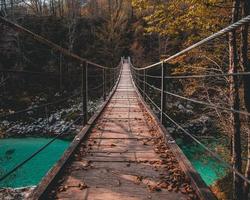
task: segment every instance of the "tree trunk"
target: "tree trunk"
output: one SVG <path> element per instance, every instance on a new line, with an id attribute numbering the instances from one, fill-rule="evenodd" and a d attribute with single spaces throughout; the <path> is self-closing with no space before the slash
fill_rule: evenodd
<path id="1" fill-rule="evenodd" d="M 38 3 L 39 11 L 39 15 L 41 15 L 42 17 L 43 13 L 42 4 L 42 0 L 39 0 Z"/>
<path id="2" fill-rule="evenodd" d="M 7 9 L 7 7 L 6 0 L 3 0 L 3 5 L 2 6 L 5 13 Z"/>
<path id="3" fill-rule="evenodd" d="M 247 24 L 243 26 L 241 30 L 241 48 L 240 63 L 242 68 L 245 72 L 249 72 L 250 71 L 250 67 L 248 61 L 248 54 L 247 56 L 248 50 L 248 24 Z M 244 91 L 245 105 L 248 111 L 249 113 L 250 111 L 250 86 L 249 88 L 250 82 L 250 77 L 248 76 L 244 76 Z M 242 6 L 242 17 L 246 16 L 250 14 L 250 6 L 248 0 L 242 0 L 241 4 Z"/>
<path id="4" fill-rule="evenodd" d="M 232 161 L 234 169 L 240 172 L 242 171 L 241 147 L 240 122 L 240 118 L 239 113 L 232 113 L 231 115 L 232 131 Z M 229 59 L 230 63 L 229 68 L 229 73 L 237 73 L 238 69 L 236 68 L 238 67 L 237 50 L 236 32 L 235 30 L 229 33 Z M 238 110 L 240 109 L 239 86 L 238 76 L 233 76 L 231 77 L 230 78 L 230 95 L 230 104 L 233 109 Z M 243 182 L 242 179 L 235 173 L 233 173 L 233 192 L 234 190 L 233 199 L 236 200 L 242 200 L 242 192 L 243 194 L 242 187 Z M 234 3 L 232 11 L 232 21 L 233 23 L 237 21 L 238 19 L 240 1 L 239 0 L 235 0 Z"/>
<path id="5" fill-rule="evenodd" d="M 242 68 L 245 72 L 249 72 L 250 71 L 250 67 L 248 61 L 248 24 L 245 25 L 241 27 L 241 38 L 240 57 L 240 64 Z M 245 105 L 247 109 L 248 112 L 250 112 L 250 78 L 249 76 L 245 76 L 243 79 L 244 85 L 244 93 Z M 248 158 L 246 167 L 245 171 L 245 175 L 249 180 L 250 178 L 250 134 L 248 131 L 248 136 L 247 140 L 248 144 L 248 151 L 247 149 L 248 154 L 247 158 Z M 241 0 L 242 17 L 248 16 L 250 12 L 249 10 L 250 8 L 248 0 Z M 249 185 L 246 181 L 244 184 L 243 190 L 244 196 L 244 200 L 246 200 L 248 199 L 249 189 Z M 248 119 L 246 120 L 250 120 L 250 119 Z"/>
<path id="6" fill-rule="evenodd" d="M 54 0 L 51 0 L 51 15 L 55 16 L 55 4 Z"/>
<path id="7" fill-rule="evenodd" d="M 111 0 L 108 0 L 108 5 L 109 13 L 111 13 Z"/>
<path id="8" fill-rule="evenodd" d="M 10 12 L 11 14 L 11 18 L 13 21 L 14 17 L 14 4 L 13 0 L 10 0 L 10 4 L 11 8 Z"/>
<path id="9" fill-rule="evenodd" d="M 64 15 L 64 0 L 61 0 L 61 17 L 65 16 Z"/>

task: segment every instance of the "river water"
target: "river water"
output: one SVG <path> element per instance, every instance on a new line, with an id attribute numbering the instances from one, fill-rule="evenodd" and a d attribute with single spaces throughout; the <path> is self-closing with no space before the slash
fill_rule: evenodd
<path id="1" fill-rule="evenodd" d="M 9 176 L 6 180 L 0 182 L 0 187 L 11 187 L 13 188 L 31 186 L 36 185 L 41 179 L 55 163 L 62 155 L 64 151 L 69 145 L 71 141 L 60 140 L 56 140 L 49 146 L 35 157 L 24 165 L 13 174 Z M 19 163 L 24 160 L 37 150 L 42 146 L 49 142 L 52 138 L 10 138 L 6 139 L 0 139 L 0 176 L 2 176 L 7 172 L 15 167 Z"/>
<path id="2" fill-rule="evenodd" d="M 57 140 L 38 155 L 23 166 L 13 174 L 4 181 L 0 183 L 0 187 L 10 187 L 14 188 L 30 186 L 37 185 L 42 178 L 61 156 L 70 143 L 70 141 L 62 140 Z M 7 139 L 0 139 L 0 175 L 2 176 L 7 172 L 12 169 L 19 163 L 28 157 L 42 146 L 51 140 L 50 138 L 11 138 Z M 211 185 L 219 178 L 225 175 L 225 168 L 215 160 L 208 156 L 201 147 L 196 145 L 192 143 L 187 145 L 179 141 L 178 143 L 183 151 L 194 167 L 200 174 L 203 179 L 207 185 Z"/>
<path id="3" fill-rule="evenodd" d="M 191 143 L 187 142 L 185 142 L 182 140 L 177 140 L 177 143 L 184 153 L 195 169 L 201 176 L 205 183 L 210 186 L 212 185 L 219 179 L 226 175 L 227 171 L 227 168 L 221 163 L 216 159 L 215 159 L 210 155 L 208 153 L 204 148 L 197 144 L 192 142 Z M 202 141 L 202 143 L 209 147 L 213 151 L 216 146 L 221 145 L 221 143 L 219 144 L 217 143 L 222 141 L 217 140 L 216 142 L 207 140 L 206 141 Z"/>

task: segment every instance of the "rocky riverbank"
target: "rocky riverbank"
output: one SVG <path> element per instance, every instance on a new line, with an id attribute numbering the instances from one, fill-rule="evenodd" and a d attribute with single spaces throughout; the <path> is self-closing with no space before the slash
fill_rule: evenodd
<path id="1" fill-rule="evenodd" d="M 185 104 L 178 101 L 174 102 L 176 103 L 168 103 L 167 108 L 171 114 L 173 118 L 173 119 L 177 120 L 178 123 L 183 125 L 182 126 L 183 128 L 193 134 L 199 136 L 204 137 L 213 135 L 213 133 L 216 128 L 211 117 L 204 113 L 198 114 L 195 111 L 196 108 L 192 104 L 188 103 Z M 182 133 L 182 131 L 171 123 L 167 123 L 166 127 L 167 127 L 168 132 L 174 136 L 175 134 Z"/>
<path id="2" fill-rule="evenodd" d="M 39 137 L 44 136 L 55 136 L 61 133 L 66 130 L 73 121 L 80 115 L 82 108 L 82 103 L 72 103 L 71 101 L 71 106 L 68 108 L 62 108 L 52 113 L 47 115 L 47 117 L 42 117 L 34 118 L 34 111 L 30 111 L 25 115 L 25 120 L 21 118 L 15 121 L 7 120 L 0 121 L 0 135 L 2 138 L 15 137 L 19 137 L 30 136 L 34 137 L 39 136 Z M 90 115 L 95 112 L 99 108 L 101 104 L 101 100 L 98 100 L 94 102 L 89 102 L 89 109 L 88 111 Z M 73 135 L 80 130 L 80 126 L 76 125 L 71 125 L 67 135 Z"/>

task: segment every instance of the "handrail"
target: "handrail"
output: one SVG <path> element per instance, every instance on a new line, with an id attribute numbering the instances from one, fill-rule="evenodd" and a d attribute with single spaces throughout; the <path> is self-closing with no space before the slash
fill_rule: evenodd
<path id="1" fill-rule="evenodd" d="M 165 79 L 182 79 L 199 78 L 204 78 L 217 77 L 221 77 L 238 76 L 250 76 L 250 72 L 241 72 L 237 73 L 224 73 L 218 74 L 220 73 L 210 74 L 201 74 L 185 75 L 174 75 L 164 76 Z M 155 79 L 159 79 L 163 78 L 161 76 L 147 75 L 146 75 L 147 77 Z M 144 76 L 142 75 L 138 74 L 140 75 L 138 76 Z"/>
<path id="2" fill-rule="evenodd" d="M 162 97 L 165 93 L 166 94 L 180 98 L 191 101 L 195 103 L 199 103 L 205 105 L 216 108 L 233 112 L 236 112 L 240 114 L 244 114 L 250 116 L 250 113 L 245 112 L 232 109 L 230 109 L 218 106 L 195 100 L 178 95 L 171 93 L 151 85 L 144 80 L 140 80 L 136 75 L 138 75 L 134 70 L 131 63 L 131 68 L 132 72 L 131 72 L 133 80 L 137 89 L 141 93 L 144 98 L 144 101 L 149 100 L 154 107 L 161 113 L 161 121 L 163 124 L 163 120 L 162 118 L 163 116 L 176 126 L 183 132 L 198 144 L 208 152 L 209 152 L 211 156 L 212 156 L 223 164 L 223 165 L 236 174 L 247 183 L 250 183 L 250 180 L 246 177 L 240 172 L 234 168 L 220 157 L 221 156 L 210 149 L 210 148 L 205 145 L 200 141 L 195 136 L 190 133 L 168 115 L 165 111 L 162 100 L 161 102 L 161 106 L 158 106 L 153 99 L 149 97 L 145 90 L 145 85 L 146 85 L 153 89 L 159 91 L 157 92 L 161 92 Z M 138 84 L 138 82 L 143 83 L 143 88 L 141 88 Z M 164 80 L 166 79 L 162 78 L 163 84 L 165 83 Z"/>
<path id="3" fill-rule="evenodd" d="M 75 138 L 58 162 L 54 165 L 34 190 L 28 197 L 28 199 L 36 200 L 39 199 L 44 199 L 44 198 L 47 194 L 47 193 L 56 182 L 57 178 L 64 168 L 69 160 L 71 159 L 74 154 L 80 143 L 87 139 L 87 134 L 92 127 L 96 122 L 98 118 L 102 113 L 107 106 L 115 92 L 118 86 L 118 84 L 121 78 L 121 74 L 122 70 L 120 70 L 117 78 L 112 90 L 111 91 L 109 95 L 98 111 L 91 117 L 86 125 Z"/>
<path id="4" fill-rule="evenodd" d="M 247 178 L 240 172 L 234 168 L 229 164 L 222 159 L 219 154 L 216 153 L 208 147 L 198 140 L 195 136 L 190 133 L 179 124 L 175 121 L 168 115 L 164 112 L 165 117 L 167 117 L 170 121 L 187 135 L 198 144 L 202 147 L 208 152 L 216 159 L 220 162 L 226 167 L 235 173 L 241 178 L 249 184 L 250 184 L 250 180 Z"/>
<path id="5" fill-rule="evenodd" d="M 0 69 L 0 73 L 9 74 L 19 74 L 17 73 L 22 74 L 28 74 L 37 75 L 52 76 L 59 76 L 61 75 L 51 72 L 44 72 L 36 71 L 20 70 L 11 70 L 7 69 L 9 70 L 4 70 Z"/>
<path id="6" fill-rule="evenodd" d="M 202 78 L 217 77 L 223 77 L 238 76 L 250 76 L 250 72 L 241 72 L 237 73 L 230 73 L 214 74 L 206 74 L 202 75 L 204 74 L 198 75 L 186 75 L 178 76 L 180 75 L 170 76 L 166 76 L 163 78 L 168 79 L 181 79 L 196 78 Z"/>
<path id="7" fill-rule="evenodd" d="M 56 101 L 47 103 L 37 106 L 36 106 L 29 108 L 21 110 L 16 111 L 12 113 L 9 113 L 4 115 L 0 115 L 0 119 L 2 119 L 13 116 L 20 114 L 29 112 L 30 111 L 36 110 L 46 107 L 53 105 L 55 105 L 66 101 L 73 98 L 78 97 L 78 96 L 80 93 L 79 91 L 78 93 L 64 98 L 60 99 Z"/>
<path id="8" fill-rule="evenodd" d="M 4 24 L 6 26 L 12 27 L 12 28 L 29 35 L 30 36 L 35 40 L 39 41 L 40 43 L 44 44 L 66 56 L 68 56 L 77 60 L 80 61 L 80 66 L 82 71 L 81 75 L 82 83 L 81 89 L 83 108 L 84 124 L 86 123 L 88 118 L 87 113 L 88 91 L 89 90 L 88 85 L 88 73 L 89 65 L 92 65 L 98 68 L 102 69 L 103 91 L 103 95 L 104 101 L 106 98 L 106 89 L 107 83 L 111 83 L 109 82 L 111 81 L 107 81 L 106 76 L 109 70 L 110 77 L 112 73 L 113 75 L 113 80 L 114 82 L 118 75 L 118 70 L 119 70 L 121 66 L 121 62 L 119 63 L 117 67 L 111 68 L 100 65 L 81 57 L 58 45 L 47 39 L 13 22 L 12 22 L 5 18 L 0 16 L 0 23 Z"/>
<path id="9" fill-rule="evenodd" d="M 237 110 L 230 108 L 228 108 L 214 104 L 210 103 L 207 103 L 203 101 L 200 101 L 196 99 L 190 98 L 167 91 L 164 90 L 163 92 L 168 95 L 173 96 L 177 98 L 192 102 L 198 104 L 206 106 L 213 108 L 214 108 L 227 111 L 240 114 L 243 115 L 250 116 L 250 113 L 248 112 Z M 163 91 L 159 88 L 149 84 L 150 83 L 145 82 L 146 85 L 155 90 L 159 92 Z M 144 83 L 143 81 L 136 78 L 134 79 L 136 79 L 140 82 Z"/>
<path id="10" fill-rule="evenodd" d="M 65 134 L 69 132 L 70 131 L 70 127 L 72 126 L 81 119 L 81 116 L 78 116 L 77 119 L 70 123 L 63 131 L 53 138 L 47 143 L 37 150 L 24 160 L 19 163 L 12 169 L 5 174 L 1 177 L 0 178 L 0 182 L 4 180 L 20 168 L 24 165 L 29 161 L 35 157 L 50 145 L 60 137 Z"/>
<path id="11" fill-rule="evenodd" d="M 64 102 L 72 98 L 79 97 L 77 96 L 81 93 L 79 92 L 75 94 L 58 100 L 53 102 L 46 103 L 41 105 L 30 108 L 25 109 L 16 111 L 12 113 L 9 113 L 4 115 L 0 115 L 0 119 L 2 119 L 13 116 L 24 113 L 29 112 L 27 111 L 37 110 L 41 108 L 47 107 L 51 105 L 54 105 L 59 103 Z M 93 88 L 88 88 L 92 90 L 93 90 L 97 89 L 102 86 L 103 86 L 108 83 L 110 83 L 116 79 L 118 78 L 116 76 L 114 79 L 114 77 L 109 80 L 103 80 L 103 82 L 102 84 L 97 86 Z M 118 68 L 122 65 L 118 64 L 118 66 L 113 69 L 120 69 Z M 102 94 L 105 95 L 107 94 Z"/>
<path id="12" fill-rule="evenodd" d="M 64 129 L 64 130 L 50 140 L 50 141 L 34 152 L 28 157 L 19 163 L 12 169 L 2 176 L 0 178 L 0 182 L 3 181 L 12 174 L 24 165 L 35 157 L 50 145 L 59 138 L 66 133 L 67 133 L 70 131 L 70 127 L 72 126 L 80 120 L 85 115 L 79 115 L 76 119 L 67 126 Z M 64 101 L 76 96 L 78 95 L 72 95 L 72 96 L 65 98 L 55 102 L 49 103 L 35 107 L 35 108 L 26 109 L 21 111 L 15 112 L 15 113 L 3 116 L 0 116 L 0 118 L 16 114 L 19 114 L 25 112 L 43 107 Z M 103 105 L 104 107 L 114 92 L 114 90 L 117 86 L 121 75 L 121 61 L 116 68 L 113 69 L 120 69 L 116 77 L 112 78 L 108 81 L 108 83 L 114 81 L 113 90 L 112 92 L 111 90 L 111 94 L 106 102 L 105 101 Z M 84 126 L 89 126 L 89 124 L 85 122 Z M 106 80 L 102 80 L 105 82 L 101 86 L 105 85 L 106 81 L 105 83 Z M 97 86 L 100 87 L 100 86 L 101 85 Z M 103 109 L 105 107 L 101 108 Z M 91 118 L 90 121 L 92 120 Z"/>
<path id="13" fill-rule="evenodd" d="M 139 68 L 132 66 L 134 69 L 139 71 L 149 69 L 161 64 L 169 62 L 169 61 L 174 59 L 196 48 L 214 39 L 232 31 L 245 24 L 250 23 L 250 15 L 248 15 L 248 16 L 242 19 L 237 22 L 232 24 L 225 28 L 200 41 L 185 49 L 161 61 L 145 67 L 141 68 Z"/>
<path id="14" fill-rule="evenodd" d="M 60 52 L 66 56 L 71 57 L 81 62 L 82 63 L 87 63 L 99 68 L 104 69 L 114 69 L 116 68 L 112 68 L 106 67 L 90 61 L 77 55 L 62 47 L 43 37 L 37 34 L 36 34 L 29 30 L 5 18 L 0 16 L 0 23 L 18 30 L 33 37 L 33 39 L 38 41 L 46 45 L 55 50 Z"/>
<path id="15" fill-rule="evenodd" d="M 225 110 L 231 112 L 245 115 L 250 117 L 250 113 L 232 108 L 228 108 L 205 102 L 183 96 L 166 91 L 166 79 L 179 79 L 194 78 L 215 77 L 238 76 L 249 76 L 250 74 L 249 72 L 230 73 L 206 75 L 198 75 L 176 76 L 166 76 L 166 71 L 167 63 L 172 60 L 200 46 L 216 38 L 232 31 L 245 24 L 250 23 L 250 14 L 248 16 L 229 26 L 204 39 L 181 51 L 173 55 L 168 58 L 161 61 L 145 67 L 141 68 L 134 67 L 130 62 L 131 72 L 135 85 L 144 98 L 144 100 L 150 101 L 153 106 L 160 112 L 160 117 L 161 123 L 168 119 L 171 123 L 178 127 L 183 132 L 202 147 L 225 166 L 236 174 L 247 183 L 250 183 L 250 180 L 246 177 L 240 172 L 221 158 L 218 154 L 214 152 L 195 137 L 174 120 L 165 112 L 166 108 L 166 95 L 168 95 L 185 100 L 218 109 Z M 157 67 L 161 68 L 161 76 L 150 76 L 153 78 L 160 78 L 161 84 L 161 88 L 158 88 L 148 83 L 147 77 L 151 77 L 147 74 L 147 70 Z M 147 93 L 147 87 L 148 87 L 161 93 L 160 95 L 161 97 L 160 106 L 157 105 L 153 99 L 151 99 Z"/>
<path id="16" fill-rule="evenodd" d="M 82 104 L 82 111 L 75 121 L 71 122 L 63 131 L 53 138 L 46 144 L 36 151 L 23 161 L 21 162 L 8 172 L 0 178 L 0 182 L 6 179 L 10 175 L 36 156 L 45 149 L 52 143 L 61 136 L 67 132 L 70 131 L 70 127 L 81 119 L 83 119 L 82 126 L 89 128 L 89 122 L 95 118 L 95 115 L 89 120 L 88 113 L 89 109 L 88 108 L 88 95 L 89 91 L 98 89 L 102 87 L 103 88 L 103 92 L 102 96 L 104 100 L 104 105 L 107 105 L 107 103 L 114 92 L 114 90 L 117 86 L 120 78 L 121 73 L 122 61 L 115 67 L 106 67 L 93 62 L 79 56 L 62 47 L 43 37 L 17 24 L 12 22 L 5 18 L 0 16 L 0 23 L 1 23 L 12 28 L 30 36 L 35 40 L 45 45 L 55 51 L 57 51 L 64 55 L 77 60 L 81 69 L 81 91 L 77 92 L 77 94 L 64 98 L 54 102 L 44 104 L 39 106 L 17 111 L 13 113 L 11 113 L 4 115 L 0 115 L 0 119 L 3 118 L 28 112 L 29 111 L 38 109 L 42 108 L 46 108 L 51 105 L 57 104 L 69 100 L 67 99 L 78 97 L 81 92 Z M 88 84 L 88 78 L 92 76 L 87 73 L 91 66 L 101 69 L 102 82 L 103 83 L 91 89 Z M 30 73 L 40 74 L 42 73 L 36 72 L 27 72 Z M 111 92 L 109 96 L 107 96 L 107 92 Z M 47 116 L 47 108 L 45 112 Z"/>

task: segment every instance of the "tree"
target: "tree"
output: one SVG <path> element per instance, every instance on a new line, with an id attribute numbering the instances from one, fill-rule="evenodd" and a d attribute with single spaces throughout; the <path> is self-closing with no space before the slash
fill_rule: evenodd
<path id="1" fill-rule="evenodd" d="M 98 50 L 101 57 L 110 58 L 107 60 L 106 58 L 105 61 L 107 64 L 111 64 L 111 66 L 114 66 L 117 62 L 124 49 L 124 45 L 125 41 L 124 41 L 123 37 L 126 33 L 126 29 L 128 20 L 128 14 L 125 8 L 125 2 L 122 0 L 108 0 L 108 6 L 106 10 L 105 8 L 105 12 L 103 18 L 102 18 L 104 22 L 102 26 L 98 29 L 97 34 L 98 41 L 99 45 Z M 106 62 L 108 61 L 109 63 Z"/>
<path id="2" fill-rule="evenodd" d="M 210 6 L 222 1 L 214 0 L 208 0 L 204 1 L 196 0 L 181 0 L 177 1 L 173 0 L 166 1 L 162 0 L 157 1 L 145 0 L 138 1 L 132 0 L 132 4 L 136 9 L 139 14 L 143 15 L 146 22 L 147 23 L 146 30 L 149 33 L 158 33 L 161 35 L 166 35 L 174 37 L 178 37 L 181 35 L 192 40 L 187 42 L 193 42 L 194 39 L 197 40 L 211 32 L 218 29 L 218 24 L 224 25 L 225 19 L 217 14 L 220 9 L 221 12 L 221 8 Z"/>
<path id="3" fill-rule="evenodd" d="M 233 131 L 232 136 L 232 158 L 233 168 L 239 172 L 241 173 L 242 171 L 241 145 L 241 132 L 240 117 L 239 113 L 232 113 L 231 116 L 231 122 Z M 229 34 L 229 69 L 229 73 L 237 73 L 238 71 L 238 62 L 237 47 L 236 34 L 236 30 L 231 31 Z M 231 76 L 229 82 L 230 80 L 230 87 L 229 91 L 230 95 L 230 105 L 232 109 L 236 110 L 240 110 L 239 84 L 239 80 L 237 76 Z M 243 191 L 242 190 L 242 180 L 234 171 L 233 174 L 233 180 L 234 194 L 233 199 L 237 200 L 241 200 L 242 198 Z M 232 13 L 232 23 L 234 23 L 238 20 L 239 16 L 239 11 L 240 1 L 238 0 L 234 0 L 233 4 Z"/>
<path id="4" fill-rule="evenodd" d="M 250 66 L 248 62 L 248 29 L 249 25 L 247 24 L 241 27 L 241 37 L 240 56 L 240 63 L 241 67 L 244 71 L 249 72 L 250 70 Z M 249 88 L 250 82 L 250 77 L 246 75 L 243 79 L 244 85 L 244 90 L 245 106 L 248 112 L 250 112 L 250 86 Z M 245 173 L 246 178 L 250 179 L 250 131 L 248 131 L 248 138 L 247 140 L 248 146 L 247 155 L 248 153 L 247 159 L 248 157 Z M 242 17 L 245 17 L 250 14 L 250 8 L 249 1 L 247 0 L 241 0 L 241 12 Z M 249 189 L 249 185 L 246 181 L 244 184 L 244 199 L 246 200 L 248 199 Z"/>

